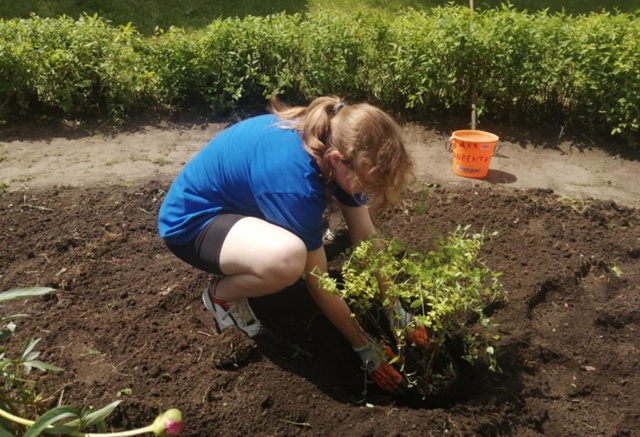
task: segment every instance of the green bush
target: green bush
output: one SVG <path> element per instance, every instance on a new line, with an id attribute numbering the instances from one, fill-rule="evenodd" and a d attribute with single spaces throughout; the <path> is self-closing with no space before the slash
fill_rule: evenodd
<path id="1" fill-rule="evenodd" d="M 378 93 L 380 63 L 386 63 L 384 57 L 379 55 L 386 50 L 386 45 L 390 42 L 386 35 L 390 20 L 380 13 L 344 15 L 327 12 L 321 12 L 310 16 L 302 24 L 300 31 L 300 38 L 302 42 L 303 61 L 300 73 L 301 87 L 305 96 L 309 97 L 330 94 L 348 96 L 352 99 L 375 101 Z"/>
<path id="2" fill-rule="evenodd" d="M 0 20 L 0 121 L 32 114 L 55 114 L 63 116 L 96 115 L 118 120 L 135 111 L 167 105 L 182 108 L 206 104 L 215 112 L 265 103 L 265 98 L 277 93 L 296 104 L 324 94 L 340 95 L 352 101 L 367 100 L 388 109 L 405 112 L 408 116 L 465 115 L 475 91 L 480 116 L 509 121 L 563 124 L 570 122 L 612 133 L 638 137 L 640 125 L 640 20 L 633 15 L 600 13 L 576 16 L 541 12 L 530 14 L 505 6 L 472 14 L 467 7 L 451 5 L 420 12 L 410 10 L 400 14 L 323 12 L 216 20 L 202 30 L 190 32 L 175 28 L 145 38 L 128 26 L 113 27 L 98 17 L 43 19 L 33 15 L 30 19 Z"/>
<path id="3" fill-rule="evenodd" d="M 335 279 L 326 274 L 319 276 L 324 288 L 346 300 L 352 309 L 355 319 L 379 345 L 392 345 L 397 350 L 399 367 L 409 382 L 422 396 L 433 398 L 450 395 L 462 381 L 458 369 L 463 361 L 473 364 L 484 363 L 492 370 L 499 370 L 495 352 L 499 337 L 491 321 L 489 307 L 507 302 L 507 294 L 498 281 L 501 274 L 488 269 L 479 257 L 486 236 L 484 232 L 470 234 L 468 226 L 458 228 L 445 237 L 437 238 L 429 252 L 423 253 L 412 250 L 404 244 L 394 239 L 378 245 L 375 240 L 367 240 L 348 252 L 339 278 Z M 417 347 L 408 341 L 408 333 L 414 328 L 396 308 L 397 303 L 414 316 L 415 320 L 428 331 L 429 343 L 426 347 Z"/>
<path id="4" fill-rule="evenodd" d="M 416 112 L 456 112 L 469 106 L 472 77 L 470 73 L 473 46 L 469 39 L 469 14 L 461 8 L 442 9 L 438 7 L 430 13 L 409 13 L 394 23 L 395 42 L 393 46 L 390 64 L 394 73 L 393 82 L 386 87 L 388 94 L 400 90 L 399 103 Z"/>
<path id="5" fill-rule="evenodd" d="M 640 19 L 633 20 L 627 15 L 593 14 L 587 17 L 579 17 L 575 20 L 571 40 L 572 53 L 576 68 L 574 76 L 576 115 L 582 117 L 588 125 L 601 124 L 611 127 L 613 133 L 636 132 L 640 131 L 640 60 Z"/>
<path id="6" fill-rule="evenodd" d="M 296 87 L 291 65 L 295 63 L 299 52 L 296 42 L 300 16 L 281 15 L 218 20 L 205 29 L 189 34 L 180 29 L 172 28 L 166 33 L 159 34 L 149 41 L 150 61 L 161 80 L 166 101 L 180 105 L 209 104 L 214 111 L 237 107 L 241 103 L 264 102 L 265 97 L 288 92 Z"/>
<path id="7" fill-rule="evenodd" d="M 229 19 L 212 23 L 200 37 L 199 48 L 204 55 L 201 60 L 203 69 L 208 75 L 208 79 L 204 85 L 203 91 L 212 108 L 227 107 L 245 101 L 250 103 L 257 101 L 263 103 L 265 98 L 273 94 L 281 93 L 294 87 L 293 73 L 299 51 L 298 36 L 299 16 L 276 15 L 265 17 L 249 17 L 242 19 Z"/>
<path id="8" fill-rule="evenodd" d="M 113 27 L 97 17 L 84 16 L 76 21 L 64 16 L 58 19 L 43 19 L 32 15 L 31 19 L 0 21 L 0 76 L 3 80 L 0 90 L 0 100 L 6 102 L 2 107 L 2 117 L 21 116 L 33 111 L 45 113 L 55 112 L 69 117 L 84 114 L 107 116 L 116 120 L 154 100 L 151 96 L 154 85 L 154 74 L 144 69 L 144 62 L 135 46 L 141 43 L 140 36 L 130 27 Z"/>

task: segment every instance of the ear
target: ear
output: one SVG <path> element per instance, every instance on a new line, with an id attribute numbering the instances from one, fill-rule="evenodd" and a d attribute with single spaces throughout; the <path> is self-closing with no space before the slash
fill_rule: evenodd
<path id="1" fill-rule="evenodd" d="M 333 150 L 329 151 L 327 156 L 330 163 L 334 168 L 341 162 L 342 162 L 343 158 L 342 154 L 337 150 Z"/>

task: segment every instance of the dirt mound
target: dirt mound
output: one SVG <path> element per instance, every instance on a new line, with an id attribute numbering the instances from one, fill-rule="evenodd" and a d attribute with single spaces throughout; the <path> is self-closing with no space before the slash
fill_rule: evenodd
<path id="1" fill-rule="evenodd" d="M 465 390 L 445 405 L 416 407 L 384 395 L 369 385 L 364 399 L 365 378 L 355 354 L 317 309 L 300 283 L 274 296 L 253 300 L 256 312 L 270 331 L 252 341 L 231 331 L 219 336 L 199 297 L 208 278 L 171 256 L 156 234 L 156 212 L 168 184 L 152 182 L 137 186 L 35 189 L 0 193 L 0 289 L 38 285 L 55 287 L 58 292 L 35 300 L 12 304 L 2 312 L 25 311 L 32 316 L 19 323 L 16 346 L 29 336 L 42 337 L 38 347 L 46 361 L 65 368 L 61 373 L 38 374 L 50 403 L 102 406 L 118 398 L 124 401 L 110 421 L 115 430 L 148 424 L 159 412 L 174 406 L 183 411 L 187 436 L 304 435 L 359 435 L 378 436 L 471 435 L 640 436 L 640 339 L 640 212 L 609 201 L 569 200 L 546 190 L 510 190 L 493 186 L 429 187 L 407 196 L 397 209 L 374 217 L 378 228 L 421 250 L 427 250 L 436 236 L 452 232 L 459 224 L 469 224 L 472 230 L 499 231 L 483 248 L 481 256 L 492 270 L 503 272 L 502 282 L 511 296 L 508 304 L 494 312 L 503 344 L 497 354 L 503 373 L 473 373 Z M 339 265 L 340 239 L 328 247 L 333 269 Z M 333 219 L 332 228 L 339 235 L 341 221 Z"/>

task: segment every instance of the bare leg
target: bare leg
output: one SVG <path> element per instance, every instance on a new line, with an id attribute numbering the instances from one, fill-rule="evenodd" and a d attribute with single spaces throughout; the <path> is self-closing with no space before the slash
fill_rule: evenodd
<path id="1" fill-rule="evenodd" d="M 285 229 L 257 218 L 246 217 L 236 223 L 229 232 L 223 244 L 220 255 L 220 267 L 225 276 L 218 284 L 215 293 L 221 299 L 231 301 L 251 297 L 256 297 L 270 294 L 280 291 L 296 282 L 301 277 L 306 263 L 307 251 L 303 241 L 292 233 Z"/>

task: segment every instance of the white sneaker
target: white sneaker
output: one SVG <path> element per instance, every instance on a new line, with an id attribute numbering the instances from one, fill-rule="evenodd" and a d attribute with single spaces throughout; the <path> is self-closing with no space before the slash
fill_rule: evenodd
<path id="1" fill-rule="evenodd" d="M 231 302 L 227 302 L 215 296 L 215 288 L 220 278 L 215 278 L 205 289 L 202 296 L 204 304 L 207 309 L 212 315 L 220 331 L 222 331 L 231 326 L 236 325 L 250 337 L 257 335 L 262 329 L 262 325 L 259 319 L 255 315 L 246 298 Z"/>

